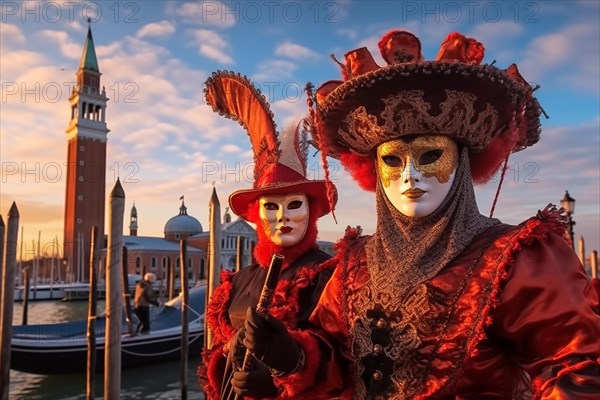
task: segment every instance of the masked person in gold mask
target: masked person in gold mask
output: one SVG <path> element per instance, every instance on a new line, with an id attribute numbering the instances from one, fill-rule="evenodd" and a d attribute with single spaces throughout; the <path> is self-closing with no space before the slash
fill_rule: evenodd
<path id="1" fill-rule="evenodd" d="M 377 65 L 366 47 L 347 53 L 342 67 L 343 81 L 328 81 L 311 97 L 314 138 L 325 155 L 337 157 L 363 188 L 376 192 L 377 228 L 372 236 L 361 236 L 361 229 L 347 229 L 345 238 L 338 243 L 336 257 L 325 263 L 337 267 L 310 319 L 312 336 L 296 339 L 299 349 L 319 349 L 307 355 L 303 363 L 320 366 L 314 369 L 302 368 L 285 378 L 297 391 L 310 390 L 315 399 L 600 399 L 600 317 L 593 310 L 599 299 L 565 237 L 565 216 L 552 205 L 515 227 L 479 213 L 472 184 L 487 182 L 511 154 L 539 141 L 541 109 L 531 89 L 514 64 L 505 70 L 481 63 L 485 52 L 482 43 L 454 32 L 447 37 L 435 61 L 424 61 L 419 40 L 409 32 L 396 30 L 385 34 L 378 44 L 386 66 Z M 274 316 L 263 318 L 250 309 L 244 344 L 269 366 L 271 355 L 281 352 L 267 339 L 273 336 Z"/>
<path id="2" fill-rule="evenodd" d="M 203 351 L 203 363 L 197 372 L 208 399 L 233 399 L 236 394 L 245 399 L 264 398 L 293 398 L 293 394 L 278 384 L 278 380 L 294 369 L 302 352 L 291 339 L 275 345 L 283 348 L 282 357 L 272 357 L 271 369 L 257 360 L 256 367 L 248 371 L 240 371 L 246 350 L 242 344 L 247 308 L 257 304 L 273 254 L 278 253 L 285 257 L 280 278 L 274 291 L 270 312 L 278 318 L 277 331 L 289 332 L 294 338 L 309 334 L 302 331 L 308 327 L 308 319 L 332 271 L 327 268 L 320 268 L 320 264 L 330 258 L 317 244 L 317 219 L 332 211 L 337 197 L 335 186 L 323 180 L 310 180 L 306 178 L 307 167 L 308 139 L 303 120 L 284 129 L 280 137 L 277 131 L 268 103 L 250 81 L 238 74 L 225 71 L 212 74 L 205 84 L 205 98 L 214 110 L 239 122 L 247 130 L 254 155 L 254 179 L 252 188 L 235 191 L 229 198 L 229 206 L 234 213 L 255 224 L 258 238 L 253 254 L 256 262 L 235 273 L 222 272 L 221 282 L 210 300 L 205 320 L 214 333 L 211 347 Z"/>

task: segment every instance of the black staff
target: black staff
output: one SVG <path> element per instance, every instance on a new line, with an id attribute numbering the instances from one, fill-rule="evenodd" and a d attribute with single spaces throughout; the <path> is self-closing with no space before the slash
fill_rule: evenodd
<path id="1" fill-rule="evenodd" d="M 264 317 L 267 315 L 269 307 L 272 301 L 273 297 L 280 275 L 284 260 L 284 256 L 276 253 L 272 257 L 271 261 L 259 299 L 256 307 L 256 311 L 259 316 Z M 257 360 L 247 348 L 242 366 L 242 371 L 248 371 L 254 368 Z M 231 399 L 233 391 L 229 381 L 228 384 L 228 392 L 222 394 L 221 399 Z M 233 400 L 238 400 L 240 397 L 236 394 Z M 232 369 L 230 378 L 233 372 Z"/>

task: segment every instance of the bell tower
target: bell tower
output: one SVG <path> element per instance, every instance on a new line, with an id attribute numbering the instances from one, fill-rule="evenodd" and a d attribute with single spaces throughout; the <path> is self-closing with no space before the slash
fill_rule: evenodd
<path id="1" fill-rule="evenodd" d="M 130 236 L 137 236 L 138 225 L 137 220 L 138 216 L 136 207 L 135 206 L 135 201 L 130 212 L 130 223 L 129 227 L 130 231 Z"/>
<path id="2" fill-rule="evenodd" d="M 105 115 L 108 100 L 104 87 L 100 88 L 100 73 L 90 26 L 88 30 L 77 74 L 77 84 L 73 89 L 69 98 L 70 108 L 70 121 L 66 131 L 68 151 L 67 160 L 67 174 L 64 227 L 64 256 L 69 264 L 68 270 L 75 276 L 87 277 L 88 272 L 91 232 L 93 225 L 99 228 L 100 247 L 104 247 L 105 191 L 106 149 L 108 129 L 106 124 Z"/>

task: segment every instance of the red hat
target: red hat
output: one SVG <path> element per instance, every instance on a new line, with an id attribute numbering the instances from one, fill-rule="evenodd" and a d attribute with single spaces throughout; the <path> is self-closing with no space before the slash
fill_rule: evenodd
<path id="1" fill-rule="evenodd" d="M 343 81 L 328 81 L 317 89 L 315 99 L 316 107 L 311 112 L 315 140 L 320 148 L 343 163 L 365 188 L 374 190 L 374 177 L 368 177 L 365 168 L 372 170 L 372 161 L 378 144 L 409 135 L 437 134 L 449 136 L 469 148 L 472 173 L 475 182 L 484 182 L 490 179 L 509 154 L 533 145 L 539 140 L 541 107 L 533 96 L 533 89 L 520 75 L 514 63 L 506 71 L 490 65 L 480 65 L 484 55 L 484 46 L 479 42 L 455 32 L 450 34 L 443 43 L 435 61 L 424 61 L 421 52 L 421 44 L 417 37 L 406 31 L 394 30 L 384 35 L 379 44 L 382 56 L 388 65 L 380 67 L 365 47 L 347 53 L 342 68 Z"/>
<path id="2" fill-rule="evenodd" d="M 306 175 L 308 143 L 304 119 L 284 129 L 280 141 L 269 105 L 264 97 L 245 76 L 227 71 L 217 71 L 206 81 L 204 93 L 208 104 L 217 112 L 240 123 L 248 133 L 254 155 L 254 180 L 252 189 L 238 190 L 230 195 L 229 202 L 232 212 L 248 220 L 248 206 L 262 195 L 292 193 L 303 193 L 313 202 L 319 203 L 320 217 L 333 210 L 337 197 L 337 192 L 333 184 L 324 180 L 307 180 Z M 334 201 L 329 201 L 327 195 L 331 191 Z"/>

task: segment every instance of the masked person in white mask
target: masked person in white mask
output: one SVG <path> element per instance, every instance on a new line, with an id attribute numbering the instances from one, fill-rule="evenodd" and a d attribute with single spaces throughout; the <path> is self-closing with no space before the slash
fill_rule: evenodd
<path id="1" fill-rule="evenodd" d="M 296 337 L 301 337 L 323 288 L 332 273 L 330 269 L 319 266 L 330 257 L 317 246 L 317 219 L 332 211 L 337 197 L 335 186 L 323 180 L 306 179 L 308 143 L 304 120 L 291 124 L 279 136 L 267 101 L 246 78 L 234 73 L 220 72 L 213 74 L 205 84 L 205 95 L 208 103 L 218 112 L 239 122 L 248 133 L 254 154 L 254 179 L 252 188 L 235 191 L 229 198 L 230 208 L 234 213 L 255 224 L 258 238 L 253 255 L 256 262 L 236 273 L 222 272 L 221 281 L 209 303 L 206 320 L 213 333 L 212 347 L 203 351 L 203 362 L 197 373 L 208 400 L 233 398 L 236 394 L 245 399 L 264 398 L 294 398 L 294 394 L 277 382 L 296 367 L 298 359 L 286 356 L 287 352 L 270 368 L 257 360 L 256 367 L 248 371 L 239 370 L 246 350 L 242 345 L 247 308 L 257 304 L 273 254 L 278 253 L 285 257 L 280 279 L 275 289 L 270 310 L 282 322 L 277 328 Z M 291 339 L 289 344 L 294 355 L 300 357 L 301 351 Z"/>
<path id="2" fill-rule="evenodd" d="M 310 391 L 309 399 L 573 399 L 588 400 L 600 398 L 600 317 L 593 311 L 599 300 L 566 238 L 564 215 L 552 205 L 515 227 L 479 213 L 472 184 L 487 182 L 511 154 L 534 144 L 539 140 L 541 107 L 514 64 L 506 70 L 483 64 L 483 44 L 454 32 L 445 40 L 435 61 L 424 61 L 419 39 L 407 31 L 393 31 L 385 34 L 378 45 L 387 66 L 377 65 L 366 47 L 349 52 L 342 67 L 344 81 L 329 81 L 317 89 L 312 117 L 316 142 L 325 155 L 337 157 L 363 188 L 375 192 L 377 223 L 374 235 L 361 236 L 361 230 L 348 228 L 344 239 L 338 243 L 336 257 L 325 263 L 336 267 L 311 318 L 310 337 L 293 338 L 306 357 L 301 363 L 319 368 L 299 368 L 285 378 L 299 392 Z M 289 347 L 280 331 L 276 342 L 271 339 L 278 323 L 275 316 L 260 317 L 250 309 L 243 343 L 269 366 Z M 300 360 L 296 351 L 289 351 L 289 358 Z"/>

